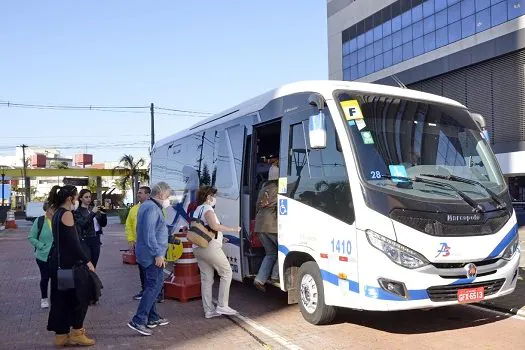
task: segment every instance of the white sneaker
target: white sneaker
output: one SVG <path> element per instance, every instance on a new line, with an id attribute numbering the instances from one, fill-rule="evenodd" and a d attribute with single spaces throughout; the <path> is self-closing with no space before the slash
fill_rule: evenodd
<path id="1" fill-rule="evenodd" d="M 233 309 L 228 306 L 224 306 L 224 307 L 219 306 L 216 308 L 216 312 L 223 315 L 237 315 L 238 313 L 237 311 Z"/>
<path id="2" fill-rule="evenodd" d="M 205 313 L 205 317 L 206 319 L 210 319 L 216 317 L 223 316 L 216 311 L 212 311 L 214 312 L 209 312 Z"/>
<path id="3" fill-rule="evenodd" d="M 43 298 L 45 299 L 41 299 L 41 307 L 42 309 L 49 308 L 50 304 L 49 306 L 49 302 L 47 298 Z"/>

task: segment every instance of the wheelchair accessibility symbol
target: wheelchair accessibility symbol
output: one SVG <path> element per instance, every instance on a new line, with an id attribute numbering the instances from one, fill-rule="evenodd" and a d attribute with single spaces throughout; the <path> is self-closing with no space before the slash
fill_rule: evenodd
<path id="1" fill-rule="evenodd" d="M 280 199 L 279 202 L 279 214 L 282 215 L 287 215 L 287 199 Z"/>

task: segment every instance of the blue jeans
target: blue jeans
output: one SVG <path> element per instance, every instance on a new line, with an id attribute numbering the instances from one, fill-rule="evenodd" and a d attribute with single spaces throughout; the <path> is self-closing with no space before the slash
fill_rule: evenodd
<path id="1" fill-rule="evenodd" d="M 146 325 L 148 321 L 157 321 L 160 317 L 156 309 L 157 299 L 162 288 L 163 284 L 163 269 L 152 264 L 147 267 L 142 266 L 144 273 L 144 289 L 142 297 L 139 303 L 137 311 L 132 320 L 135 323 L 139 325 Z"/>
<path id="2" fill-rule="evenodd" d="M 277 261 L 278 247 L 277 238 L 277 234 L 267 233 L 259 233 L 259 238 L 265 250 L 266 254 L 262 262 L 255 280 L 260 283 L 265 284 L 271 274 L 271 279 L 279 279 L 279 274 Z"/>

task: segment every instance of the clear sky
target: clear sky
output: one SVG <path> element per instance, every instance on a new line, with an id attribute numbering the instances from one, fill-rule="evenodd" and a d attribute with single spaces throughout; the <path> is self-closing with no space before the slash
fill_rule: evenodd
<path id="1" fill-rule="evenodd" d="M 326 0 L 275 0 L 253 1 L 239 0 L 145 1 L 66 1 L 8 0 L 0 2 L 0 100 L 18 103 L 56 105 L 148 106 L 152 102 L 161 107 L 210 112 L 217 112 L 285 83 L 300 80 L 328 78 L 326 23 Z M 68 155 L 87 150 L 97 162 L 118 160 L 124 153 L 147 156 L 149 144 L 149 110 L 142 113 L 112 113 L 96 111 L 64 111 L 0 107 L 0 155 L 14 155 L 14 146 L 24 143 L 30 146 L 60 145 L 64 147 L 62 154 Z M 158 115 L 156 119 L 156 140 L 160 139 L 196 122 L 198 118 L 179 115 Z"/>

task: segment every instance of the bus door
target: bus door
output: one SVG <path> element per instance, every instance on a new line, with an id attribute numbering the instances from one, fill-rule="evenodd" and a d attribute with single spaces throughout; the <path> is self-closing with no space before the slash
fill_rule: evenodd
<path id="1" fill-rule="evenodd" d="M 328 303 L 339 303 L 339 297 L 359 293 L 355 220 L 349 181 L 342 151 L 328 108 L 323 111 L 326 118 L 326 147 L 319 149 L 310 148 L 309 129 L 309 116 L 318 113 L 316 108 L 306 105 L 284 115 L 282 125 L 278 212 L 279 265 L 281 273 L 285 275 L 287 271 L 283 271 L 284 257 L 295 251 L 309 255 L 317 262 L 324 284 L 325 290 L 329 290 L 325 296 Z"/>
<path id="2" fill-rule="evenodd" d="M 221 224 L 232 227 L 241 226 L 241 218 L 240 214 L 241 200 L 240 186 L 243 162 L 243 153 L 246 130 L 245 125 L 238 125 L 228 126 L 218 132 L 217 173 L 215 186 L 218 190 L 217 203 L 215 209 L 218 218 Z M 232 268 L 233 275 L 233 279 L 241 282 L 243 277 L 242 268 L 241 252 L 242 232 L 223 232 L 224 237 L 228 240 L 222 247 Z"/>

